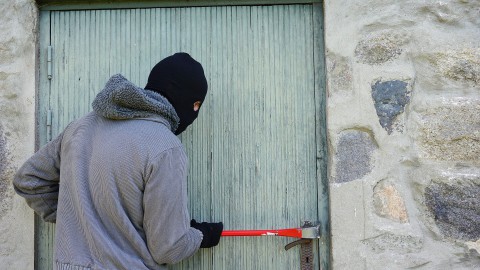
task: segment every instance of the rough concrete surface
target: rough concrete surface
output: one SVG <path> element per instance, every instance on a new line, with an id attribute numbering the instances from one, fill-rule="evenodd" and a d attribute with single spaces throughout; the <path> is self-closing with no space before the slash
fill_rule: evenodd
<path id="1" fill-rule="evenodd" d="M 6 213 L 10 211 L 12 206 L 12 196 L 13 194 L 11 186 L 11 181 L 12 171 L 10 166 L 11 162 L 9 160 L 9 156 L 6 141 L 3 132 L 2 126 L 0 126 L 0 222 L 2 218 Z"/>
<path id="2" fill-rule="evenodd" d="M 427 2 L 418 6 L 417 9 L 421 16 L 425 16 L 429 19 L 437 22 L 441 24 L 445 24 L 458 27 L 465 26 L 469 26 L 480 25 L 480 18 L 478 15 L 479 10 L 478 1 L 472 0 L 462 0 L 458 1 L 437 1 Z"/>
<path id="3" fill-rule="evenodd" d="M 384 252 L 388 250 L 403 254 L 407 253 L 411 253 L 420 251 L 423 245 L 422 239 L 408 235 L 399 235 L 387 232 L 374 237 L 362 240 L 362 243 L 367 247 L 373 252 Z"/>
<path id="4" fill-rule="evenodd" d="M 33 269 L 34 252 L 33 247 L 34 228 L 33 223 L 33 214 L 22 199 L 15 195 L 11 182 L 14 173 L 18 167 L 34 150 L 35 84 L 35 61 L 37 9 L 33 1 L 29 0 L 0 1 L 0 34 L 0 85 L 0 219 L 0 269 Z"/>
<path id="5" fill-rule="evenodd" d="M 364 256 L 360 256 L 361 242 L 365 237 L 365 228 L 364 217 L 366 216 L 364 205 L 365 198 L 364 193 L 364 181 L 352 181 L 347 183 L 337 184 L 332 184 L 330 191 L 331 209 L 336 211 L 331 211 L 331 236 L 334 241 L 332 243 L 332 249 L 334 254 L 333 263 L 335 269 L 349 269 L 356 268 L 361 269 L 365 265 L 366 259 Z M 345 245 L 345 243 L 352 243 L 352 245 Z M 355 254 L 355 256 L 350 255 Z"/>

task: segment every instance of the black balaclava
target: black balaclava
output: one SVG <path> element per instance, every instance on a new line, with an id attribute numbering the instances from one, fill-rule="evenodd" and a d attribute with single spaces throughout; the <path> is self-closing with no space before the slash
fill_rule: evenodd
<path id="1" fill-rule="evenodd" d="M 201 64 L 195 60 L 187 53 L 177 53 L 162 60 L 154 66 L 148 78 L 148 82 L 145 88 L 159 93 L 166 97 L 173 106 L 180 119 L 179 126 L 175 132 L 176 136 L 184 131 L 197 117 L 199 111 L 194 111 L 193 107 L 195 102 L 199 101 L 203 102 L 207 93 L 208 85 Z"/>

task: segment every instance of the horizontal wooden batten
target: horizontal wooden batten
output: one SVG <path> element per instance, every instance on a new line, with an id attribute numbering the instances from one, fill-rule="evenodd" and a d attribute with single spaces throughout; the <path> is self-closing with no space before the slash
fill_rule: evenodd
<path id="1" fill-rule="evenodd" d="M 70 1 L 48 0 L 37 0 L 36 2 L 41 10 L 80 10 L 103 9 L 146 8 L 169 7 L 191 7 L 214 6 L 230 6 L 253 5 L 276 5 L 299 4 L 312 4 L 314 3 L 319 4 L 324 1 L 319 0 L 262 0 L 258 1 L 254 0 L 240 0 L 236 1 L 214 0 L 181 0 L 177 1 L 167 0 L 147 0 L 139 1 L 119 0 L 115 1 L 95 0 L 78 0 Z"/>

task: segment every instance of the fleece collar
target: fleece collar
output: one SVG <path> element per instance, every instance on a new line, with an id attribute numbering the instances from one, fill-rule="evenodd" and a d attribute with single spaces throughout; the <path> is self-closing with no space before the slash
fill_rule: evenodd
<path id="1" fill-rule="evenodd" d="M 111 77 L 106 84 L 104 89 L 97 95 L 92 104 L 93 109 L 97 114 L 109 119 L 119 120 L 139 118 L 156 118 L 161 117 L 168 121 L 172 132 L 175 132 L 179 124 L 179 119 L 173 107 L 165 97 L 155 92 L 138 87 L 129 81 L 119 73 Z"/>

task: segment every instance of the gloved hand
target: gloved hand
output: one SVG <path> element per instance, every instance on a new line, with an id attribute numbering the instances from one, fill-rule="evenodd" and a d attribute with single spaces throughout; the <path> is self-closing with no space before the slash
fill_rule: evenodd
<path id="1" fill-rule="evenodd" d="M 200 248 L 210 248 L 215 246 L 219 243 L 222 231 L 223 231 L 223 224 L 222 222 L 216 223 L 208 223 L 206 222 L 198 223 L 194 220 L 196 219 L 192 219 L 191 222 L 190 226 L 201 231 L 203 235 L 203 239 L 201 243 Z"/>

